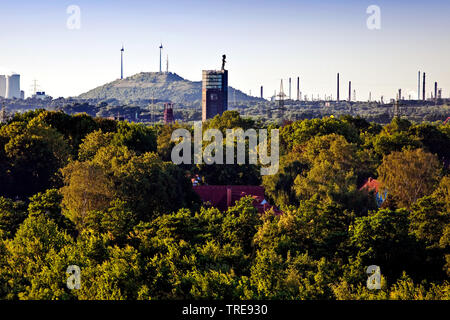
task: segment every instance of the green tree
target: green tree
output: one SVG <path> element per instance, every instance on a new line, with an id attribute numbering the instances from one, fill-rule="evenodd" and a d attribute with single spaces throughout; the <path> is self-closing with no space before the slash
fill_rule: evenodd
<path id="1" fill-rule="evenodd" d="M 113 138 L 112 143 L 117 146 L 125 146 L 131 150 L 135 151 L 138 155 L 146 152 L 154 152 L 157 150 L 156 139 L 156 135 L 153 129 L 140 124 L 136 124 L 124 122 L 118 122 L 117 133 L 115 133 Z"/>
<path id="2" fill-rule="evenodd" d="M 431 194 L 438 183 L 441 171 L 441 165 L 436 156 L 420 149 L 414 150 L 407 150 L 400 152 L 394 152 L 389 155 L 384 157 L 382 163 L 378 169 L 379 180 L 388 192 L 388 196 L 392 197 L 397 201 L 399 206 L 409 208 L 421 197 Z"/>
<path id="3" fill-rule="evenodd" d="M 368 216 L 356 218 L 354 223 L 349 227 L 350 239 L 353 249 L 354 256 L 361 255 L 363 261 L 363 265 L 378 265 L 387 279 L 396 279 L 404 271 L 418 271 L 420 263 L 420 255 L 415 244 L 415 240 L 409 233 L 409 229 L 408 212 L 403 209 L 393 211 L 386 209 L 381 209 L 375 212 L 369 212 Z"/>
<path id="4" fill-rule="evenodd" d="M 79 231 L 85 227 L 89 220 L 90 213 L 97 210 L 101 211 L 107 209 L 111 200 L 113 199 L 114 195 L 111 182 L 101 167 L 91 162 L 80 162 L 76 161 L 71 163 L 62 170 L 65 185 L 61 189 L 61 193 L 63 197 L 62 204 L 64 215 L 68 217 L 75 225 Z"/>
<path id="5" fill-rule="evenodd" d="M 15 202 L 8 198 L 0 197 L 0 238 L 12 238 L 17 230 L 21 224 L 27 217 L 25 203 L 21 201 L 17 201 Z"/>
<path id="6" fill-rule="evenodd" d="M 12 197 L 26 197 L 57 185 L 61 182 L 57 171 L 66 164 L 70 156 L 70 149 L 62 135 L 54 129 L 42 124 L 36 119 L 32 119 L 28 124 L 15 122 L 3 127 L 0 132 L 1 140 L 6 143 L 0 146 L 5 151 L 7 175 L 5 180 L 0 187 L 0 193 Z"/>
<path id="7" fill-rule="evenodd" d="M 299 199 L 308 199 L 313 195 L 317 193 L 324 199 L 332 200 L 335 195 L 343 194 L 356 191 L 357 176 L 355 172 L 359 164 L 359 160 L 356 153 L 356 146 L 346 141 L 344 137 L 334 134 L 324 136 L 319 136 L 312 139 L 301 149 L 302 153 L 302 158 L 310 165 L 310 170 L 298 175 L 295 180 L 293 187 Z"/>

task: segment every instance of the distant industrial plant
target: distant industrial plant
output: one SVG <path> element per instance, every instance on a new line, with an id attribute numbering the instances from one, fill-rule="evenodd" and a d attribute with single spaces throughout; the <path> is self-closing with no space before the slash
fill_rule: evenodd
<path id="1" fill-rule="evenodd" d="M 0 97 L 8 99 L 24 99 L 24 91 L 20 91 L 20 75 L 18 74 L 12 74 L 10 75 L 0 75 Z"/>

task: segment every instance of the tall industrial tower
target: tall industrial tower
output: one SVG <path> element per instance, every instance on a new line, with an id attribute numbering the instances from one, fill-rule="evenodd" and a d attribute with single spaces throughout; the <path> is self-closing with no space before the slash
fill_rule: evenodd
<path id="1" fill-rule="evenodd" d="M 421 77 L 421 73 L 422 72 L 418 71 L 418 92 L 417 90 L 418 96 L 418 100 L 420 100 L 420 87 Z"/>
<path id="2" fill-rule="evenodd" d="M 160 65 L 159 72 L 162 73 L 162 51 L 163 47 L 162 42 L 159 48 L 160 50 Z"/>
<path id="3" fill-rule="evenodd" d="M 425 102 L 426 98 L 426 74 L 427 73 L 423 72 L 423 83 L 422 87 L 423 93 L 423 99 Z"/>
<path id="4" fill-rule="evenodd" d="M 119 79 L 123 79 L 123 57 L 124 47 L 122 44 L 122 47 L 120 51 L 121 51 L 121 78 Z"/>
<path id="5" fill-rule="evenodd" d="M 351 88 L 351 81 L 349 81 L 349 90 L 348 101 L 350 102 L 352 100 L 351 97 L 351 91 L 352 93 Z"/>
<path id="6" fill-rule="evenodd" d="M 291 100 L 291 78 L 289 78 L 289 100 Z"/>
<path id="7" fill-rule="evenodd" d="M 337 77 L 337 102 L 341 101 L 340 100 L 340 75 L 338 72 Z"/>
<path id="8" fill-rule="evenodd" d="M 284 94 L 283 84 L 283 80 L 281 78 L 280 86 L 280 90 L 278 95 L 277 95 L 279 99 L 278 100 L 278 108 L 280 119 L 283 120 L 284 118 L 284 112 L 285 108 L 284 105 L 284 100 L 286 96 L 285 92 Z"/>
<path id="9" fill-rule="evenodd" d="M 222 55 L 222 65 L 221 70 L 203 70 L 202 75 L 202 121 L 212 118 L 216 115 L 220 115 L 228 109 L 228 70 L 225 69 L 226 55 Z"/>

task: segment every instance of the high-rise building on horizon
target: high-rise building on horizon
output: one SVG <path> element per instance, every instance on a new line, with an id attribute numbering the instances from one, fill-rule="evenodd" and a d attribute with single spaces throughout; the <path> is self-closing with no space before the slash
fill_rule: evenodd
<path id="1" fill-rule="evenodd" d="M 228 70 L 225 70 L 225 55 L 223 55 L 222 68 L 221 70 L 203 70 L 202 75 L 202 121 L 212 118 L 217 115 L 220 115 L 227 110 L 228 104 Z"/>
<path id="2" fill-rule="evenodd" d="M 20 75 L 18 74 L 13 74 L 6 77 L 6 98 L 9 99 L 14 99 L 12 98 L 20 99 L 21 97 L 20 82 Z"/>
<path id="3" fill-rule="evenodd" d="M 0 97 L 5 98 L 6 96 L 6 76 L 4 75 L 0 75 Z"/>

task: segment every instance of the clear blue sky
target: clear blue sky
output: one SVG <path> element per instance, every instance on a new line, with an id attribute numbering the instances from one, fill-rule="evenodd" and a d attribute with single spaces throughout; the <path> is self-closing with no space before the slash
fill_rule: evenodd
<path id="1" fill-rule="evenodd" d="M 434 81 L 438 81 L 445 96 L 450 96 L 450 0 L 383 0 L 359 1 L 333 0 L 318 1 L 286 0 L 206 0 L 125 1 L 73 0 L 69 1 L 43 0 L 9 1 L 1 0 L 0 9 L 0 70 L 19 72 L 22 77 L 22 88 L 29 96 L 33 79 L 37 79 L 42 89 L 54 97 L 63 96 L 74 96 L 120 77 L 120 49 L 123 42 L 125 49 L 125 77 L 143 71 L 157 71 L 159 67 L 159 45 L 162 40 L 164 47 L 163 56 L 169 55 L 169 69 L 190 80 L 201 80 L 201 69 L 220 68 L 222 53 L 227 54 L 230 86 L 258 95 L 260 85 L 264 85 L 266 98 L 279 88 L 280 79 L 293 78 L 293 95 L 296 76 L 302 77 L 301 90 L 308 95 L 336 94 L 336 73 L 341 72 L 341 97 L 347 98 L 347 84 L 350 79 L 359 99 L 367 99 L 369 90 L 377 100 L 382 94 L 387 98 L 393 97 L 400 87 L 406 95 L 411 91 L 416 96 L 418 70 L 426 71 L 428 76 L 427 93 L 431 92 Z M 381 30 L 370 30 L 366 27 L 367 7 L 374 4 L 381 8 Z M 81 10 L 81 30 L 71 30 L 66 27 L 68 16 L 66 10 L 69 5 L 78 5 Z"/>

